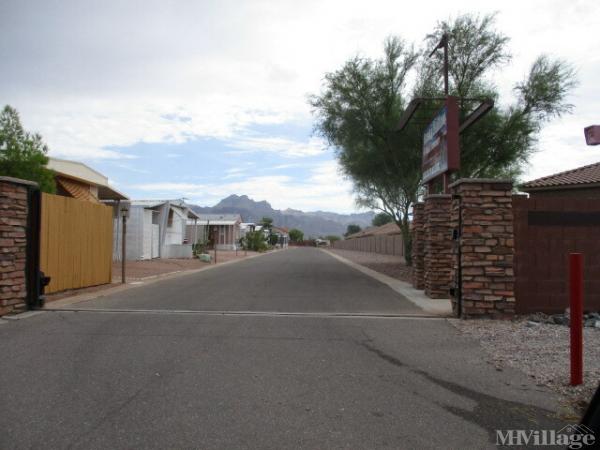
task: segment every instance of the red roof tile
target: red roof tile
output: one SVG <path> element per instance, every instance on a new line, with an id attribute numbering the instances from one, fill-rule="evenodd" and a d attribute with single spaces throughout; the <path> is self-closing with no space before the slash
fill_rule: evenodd
<path id="1" fill-rule="evenodd" d="M 519 186 L 522 190 L 527 191 L 531 189 L 556 187 L 565 186 L 582 185 L 595 184 L 600 183 L 600 163 L 596 163 L 566 171 L 544 177 L 527 182 Z"/>

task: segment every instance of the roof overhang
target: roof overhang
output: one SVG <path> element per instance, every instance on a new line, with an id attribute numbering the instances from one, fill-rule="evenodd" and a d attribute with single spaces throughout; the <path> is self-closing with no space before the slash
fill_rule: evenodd
<path id="1" fill-rule="evenodd" d="M 129 200 L 129 197 L 115 189 L 106 184 L 96 182 L 89 179 L 82 178 L 69 173 L 59 171 L 53 168 L 49 168 L 54 172 L 55 176 L 61 178 L 70 179 L 83 184 L 96 187 L 98 188 L 98 200 L 103 201 Z M 82 164 L 83 166 L 88 167 Z"/>
<path id="2" fill-rule="evenodd" d="M 188 213 L 187 215 L 188 219 L 194 219 L 196 220 L 200 218 L 200 216 L 191 209 L 188 208 Z"/>
<path id="3" fill-rule="evenodd" d="M 218 226 L 216 225 L 234 226 L 238 224 L 238 222 L 234 221 L 221 221 L 217 220 L 213 221 L 201 220 L 197 220 L 195 224 L 200 225 L 206 226 L 207 225 L 213 226 L 212 225 Z"/>
<path id="4" fill-rule="evenodd" d="M 102 185 L 97 185 L 98 189 L 98 196 L 100 200 L 111 200 L 115 201 L 122 200 L 128 200 L 128 197 L 115 189 L 108 186 Z"/>
<path id="5" fill-rule="evenodd" d="M 517 186 L 521 191 L 529 193 L 532 192 L 549 191 L 572 190 L 579 189 L 600 188 L 600 183 L 583 183 L 581 184 L 569 184 L 548 186 L 544 186 L 530 187 L 522 185 Z"/>

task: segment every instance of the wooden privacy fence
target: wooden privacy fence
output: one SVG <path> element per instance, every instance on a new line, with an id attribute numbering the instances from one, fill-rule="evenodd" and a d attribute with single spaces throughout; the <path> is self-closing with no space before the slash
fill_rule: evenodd
<path id="1" fill-rule="evenodd" d="M 404 257 L 404 249 L 401 235 L 378 235 L 373 236 L 368 236 L 344 240 L 335 241 L 332 246 L 337 249 L 349 250 L 383 254 L 400 256 Z"/>
<path id="2" fill-rule="evenodd" d="M 44 274 L 51 277 L 51 282 L 46 288 L 47 293 L 98 285 L 111 282 L 113 227 L 113 211 L 111 207 L 86 201 L 42 193 L 41 214 L 40 267 Z"/>

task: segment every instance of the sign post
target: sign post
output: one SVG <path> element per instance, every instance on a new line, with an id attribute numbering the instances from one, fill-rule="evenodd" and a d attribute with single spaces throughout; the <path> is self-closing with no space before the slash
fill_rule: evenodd
<path id="1" fill-rule="evenodd" d="M 579 385 L 583 383 L 583 255 L 580 253 L 570 253 L 569 258 L 570 307 L 570 384 L 574 386 Z"/>
<path id="2" fill-rule="evenodd" d="M 458 100 L 455 96 L 447 96 L 443 107 L 439 110 L 425 130 L 424 135 L 422 163 L 423 182 L 427 184 L 430 193 L 434 181 L 442 177 L 444 192 L 447 193 L 448 189 L 448 174 L 452 171 L 458 170 L 460 166 Z"/>

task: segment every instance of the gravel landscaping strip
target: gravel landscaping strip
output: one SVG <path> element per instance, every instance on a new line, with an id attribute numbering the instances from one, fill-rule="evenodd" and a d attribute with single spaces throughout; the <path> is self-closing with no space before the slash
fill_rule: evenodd
<path id="1" fill-rule="evenodd" d="M 512 321 L 484 320 L 451 320 L 454 326 L 463 333 L 478 340 L 488 355 L 490 361 L 499 371 L 508 366 L 517 368 L 533 379 L 540 386 L 546 386 L 558 392 L 562 397 L 564 406 L 577 416 L 583 413 L 600 382 L 600 328 L 584 328 L 584 384 L 576 387 L 569 386 L 570 369 L 569 348 L 569 328 L 566 326 L 533 321 L 528 318 L 520 318 Z"/>

